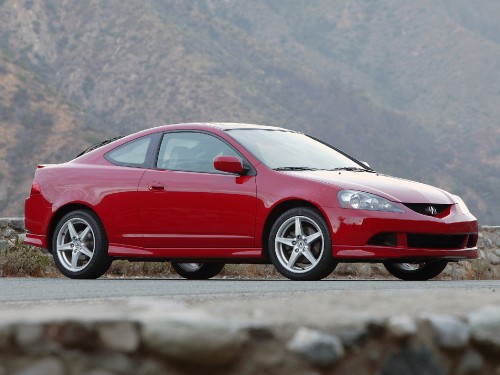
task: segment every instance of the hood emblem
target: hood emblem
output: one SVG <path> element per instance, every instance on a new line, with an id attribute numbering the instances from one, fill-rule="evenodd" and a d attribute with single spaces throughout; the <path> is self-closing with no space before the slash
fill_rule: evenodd
<path id="1" fill-rule="evenodd" d="M 437 214 L 437 209 L 433 206 L 429 206 L 425 209 L 425 213 L 429 215 L 433 216 Z"/>

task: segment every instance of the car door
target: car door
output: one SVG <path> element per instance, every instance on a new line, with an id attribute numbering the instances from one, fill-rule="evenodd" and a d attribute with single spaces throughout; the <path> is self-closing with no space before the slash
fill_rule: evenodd
<path id="1" fill-rule="evenodd" d="M 173 131 L 164 134 L 161 143 L 155 168 L 147 170 L 141 180 L 139 188 L 139 212 L 146 246 L 152 248 L 249 248 L 254 247 L 256 202 L 256 185 L 255 176 L 250 175 L 243 176 L 216 171 L 212 160 L 219 155 L 232 155 L 242 158 L 230 145 L 221 139 L 208 133 L 191 131 Z"/>

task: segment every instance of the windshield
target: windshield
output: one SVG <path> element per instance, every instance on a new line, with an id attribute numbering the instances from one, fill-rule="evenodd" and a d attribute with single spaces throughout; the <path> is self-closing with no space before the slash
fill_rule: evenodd
<path id="1" fill-rule="evenodd" d="M 300 170 L 317 169 L 332 170 L 339 169 L 368 170 L 359 164 L 332 148 L 303 134 L 289 131 L 258 129 L 232 129 L 226 131 L 265 165 L 272 169 L 285 170 Z"/>

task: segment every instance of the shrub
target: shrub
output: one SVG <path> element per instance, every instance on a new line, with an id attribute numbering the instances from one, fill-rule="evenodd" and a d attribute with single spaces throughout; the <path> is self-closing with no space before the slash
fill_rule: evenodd
<path id="1" fill-rule="evenodd" d="M 22 244 L 18 241 L 15 245 L 0 255 L 0 276 L 5 277 L 45 277 L 49 276 L 53 277 L 58 274 L 55 268 L 50 255 L 43 254 L 40 250 Z"/>

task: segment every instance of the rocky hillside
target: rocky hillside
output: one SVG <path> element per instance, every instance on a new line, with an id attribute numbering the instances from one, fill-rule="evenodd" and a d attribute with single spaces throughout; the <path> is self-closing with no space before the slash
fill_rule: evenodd
<path id="1" fill-rule="evenodd" d="M 423 0 L 419 2 L 387 0 L 377 2 L 351 1 L 262 0 L 247 2 L 216 0 L 80 1 L 60 0 L 0 0 L 0 136 L 5 145 L 0 148 L 1 171 L 0 216 L 22 214 L 22 197 L 28 194 L 33 171 L 37 163 L 64 161 L 97 139 L 167 123 L 204 120 L 257 122 L 299 129 L 318 136 L 364 160 L 381 171 L 434 184 L 463 196 L 483 224 L 500 222 L 498 203 L 500 199 L 500 63 L 500 12 L 496 0 L 486 0 L 472 7 L 466 0 Z M 27 126 L 25 112 L 34 113 L 31 127 Z"/>

